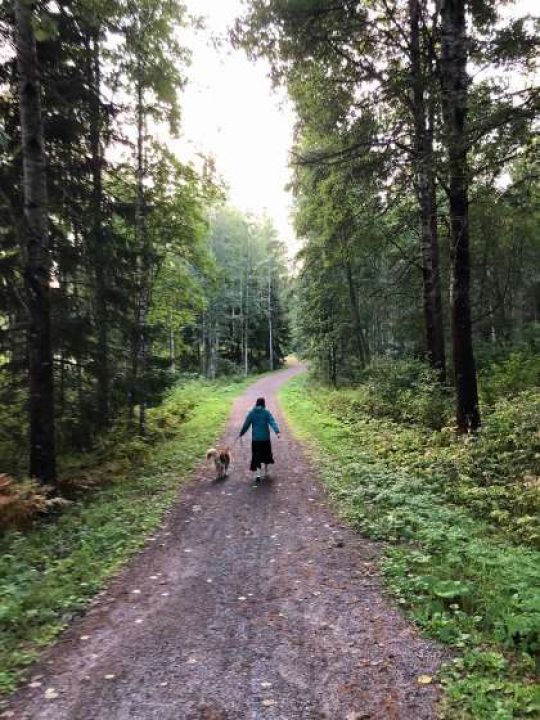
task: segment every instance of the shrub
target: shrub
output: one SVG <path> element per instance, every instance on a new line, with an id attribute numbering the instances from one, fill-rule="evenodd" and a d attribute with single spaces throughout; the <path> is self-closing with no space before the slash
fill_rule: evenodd
<path id="1" fill-rule="evenodd" d="M 480 394 L 483 404 L 493 406 L 498 399 L 513 397 L 526 389 L 540 386 L 540 355 L 523 351 L 516 351 L 500 362 L 489 365 L 480 372 L 479 379 Z"/>
<path id="2" fill-rule="evenodd" d="M 395 421 L 413 424 L 421 424 L 432 429 L 439 429 L 451 421 L 453 410 L 452 400 L 447 390 L 438 380 L 435 372 L 424 363 L 418 360 L 379 360 L 364 371 L 360 384 L 356 389 L 353 402 L 357 410 L 379 417 L 387 417 Z"/>

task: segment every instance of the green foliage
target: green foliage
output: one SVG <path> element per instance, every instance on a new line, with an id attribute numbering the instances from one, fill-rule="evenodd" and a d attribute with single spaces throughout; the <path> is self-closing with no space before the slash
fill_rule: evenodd
<path id="1" fill-rule="evenodd" d="M 534 544 L 540 541 L 538 514 L 540 462 L 540 443 L 538 433 L 538 419 L 540 415 L 540 396 L 538 390 L 530 389 L 508 397 L 499 396 L 492 407 L 486 407 L 486 420 L 479 433 L 464 439 L 458 437 L 447 423 L 451 422 L 452 410 L 449 397 L 426 366 L 416 361 L 386 361 L 372 365 L 359 376 L 364 380 L 356 386 L 334 392 L 322 387 L 317 390 L 327 408 L 347 426 L 354 426 L 364 447 L 395 470 L 412 470 L 431 483 L 435 477 L 439 482 L 441 493 L 447 501 L 467 507 L 469 512 L 519 541 Z M 503 389 L 520 385 L 532 374 L 525 372 L 518 381 L 507 379 Z M 500 384 L 497 392 L 504 391 Z"/>
<path id="2" fill-rule="evenodd" d="M 0 473 L 10 470 L 10 472 L 21 473 L 26 469 L 27 431 L 27 420 L 25 408 L 26 390 L 22 388 L 21 378 L 10 377 L 0 365 Z"/>
<path id="3" fill-rule="evenodd" d="M 521 533 L 517 525 L 526 525 L 523 515 L 494 522 L 492 508 L 502 502 L 499 494 L 473 501 L 465 493 L 456 498 L 455 486 L 465 485 L 470 491 L 483 489 L 482 467 L 488 457 L 499 458 L 498 478 L 505 481 L 513 508 L 521 507 L 523 488 L 509 477 L 510 468 L 519 460 L 524 444 L 532 445 L 534 436 L 528 428 L 519 447 L 507 439 L 506 450 L 500 449 L 509 427 L 496 417 L 491 428 L 489 415 L 478 443 L 456 439 L 451 431 L 431 432 L 416 426 L 371 417 L 363 404 L 353 407 L 356 390 L 334 391 L 311 385 L 304 378 L 292 381 L 281 393 L 287 415 L 303 439 L 311 443 L 321 464 L 324 481 L 343 516 L 364 534 L 388 542 L 382 567 L 389 589 L 415 622 L 440 641 L 454 648 L 459 657 L 442 671 L 445 717 L 472 720 L 499 718 L 526 718 L 532 714 L 534 658 L 539 652 L 540 611 L 536 594 L 540 579 L 540 553 L 515 541 L 536 539 L 536 529 Z M 540 398 L 529 391 L 531 397 L 512 407 L 513 421 L 529 413 Z M 510 410 L 503 399 L 496 412 L 505 418 Z M 522 500 L 530 510 L 529 500 Z"/>
<path id="4" fill-rule="evenodd" d="M 520 392 L 532 387 L 540 387 L 540 354 L 532 348 L 528 350 L 518 350 L 511 352 L 503 361 L 491 363 L 481 371 L 480 378 L 481 400 L 488 405 L 493 405 L 496 400 L 502 397 L 510 398 L 515 396 Z"/>
<path id="5" fill-rule="evenodd" d="M 42 647 L 48 644 L 130 556 L 144 545 L 146 536 L 157 527 L 176 496 L 180 485 L 224 426 L 234 397 L 244 388 L 245 382 L 214 383 L 198 380 L 182 384 L 171 391 L 166 401 L 150 413 L 151 440 L 118 443 L 111 458 L 111 447 L 107 447 L 105 468 L 99 450 L 94 457 L 77 456 L 64 471 L 70 477 L 85 475 L 92 486 L 92 476 L 106 476 L 107 482 L 100 490 L 82 496 L 56 519 L 37 522 L 29 533 L 12 532 L 0 540 L 0 623 L 2 635 L 0 654 L 0 690 L 10 692 L 21 678 L 25 667 L 34 661 Z"/>
<path id="6" fill-rule="evenodd" d="M 271 321 L 273 369 L 282 363 L 288 349 L 289 332 L 288 319 L 285 306 L 288 277 L 285 248 L 269 218 L 244 215 L 229 206 L 216 207 L 211 214 L 207 238 L 215 263 L 212 275 L 205 284 L 206 305 L 199 322 L 199 335 L 202 341 L 201 356 L 201 371 L 207 376 L 270 369 L 269 329 Z"/>
<path id="7" fill-rule="evenodd" d="M 436 430 L 450 423 L 453 413 L 452 401 L 447 390 L 439 382 L 435 372 L 424 363 L 418 360 L 378 360 L 368 367 L 359 377 L 358 398 L 355 402 L 355 407 L 368 414 L 377 417 L 386 417 L 398 422 L 419 424 Z"/>

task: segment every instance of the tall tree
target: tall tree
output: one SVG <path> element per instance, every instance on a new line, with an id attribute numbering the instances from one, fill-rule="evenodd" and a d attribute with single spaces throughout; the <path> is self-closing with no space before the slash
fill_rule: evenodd
<path id="1" fill-rule="evenodd" d="M 444 380 L 446 363 L 439 262 L 438 226 L 433 146 L 435 91 L 436 93 L 434 54 L 437 32 L 436 12 L 430 13 L 429 3 L 425 0 L 391 3 L 381 0 L 366 5 L 353 2 L 335 3 L 331 0 L 309 3 L 294 0 L 288 3 L 255 1 L 246 19 L 238 23 L 236 37 L 250 52 L 268 55 L 277 78 L 285 79 L 296 105 L 302 126 L 317 126 L 341 104 L 341 112 L 334 111 L 335 128 L 342 129 L 361 122 L 363 115 L 374 113 L 380 126 L 368 141 L 355 142 L 339 149 L 339 154 L 318 152 L 319 162 L 348 163 L 362 152 L 367 155 L 371 152 L 384 153 L 393 159 L 394 173 L 407 173 L 416 183 L 421 248 L 426 359 Z M 301 90 L 302 85 L 310 85 L 317 79 L 317 93 L 309 95 Z M 326 105 L 331 93 L 335 99 L 330 108 Z"/>
<path id="2" fill-rule="evenodd" d="M 469 174 L 467 157 L 468 149 L 468 135 L 466 126 L 468 106 L 467 46 L 466 25 L 466 0 L 443 0 L 441 4 L 441 68 L 442 104 L 445 127 L 444 139 L 448 157 L 448 183 L 450 242 L 450 297 L 454 370 L 456 393 L 456 420 L 460 431 L 475 430 L 480 426 L 476 369 L 473 347 L 470 302 L 469 200 L 468 196 Z"/>
<path id="3" fill-rule="evenodd" d="M 426 37 L 428 14 L 428 3 L 423 0 L 409 0 L 408 10 L 409 20 L 409 58 L 411 93 L 410 107 L 414 129 L 412 134 L 413 154 L 421 228 L 423 294 L 427 357 L 430 365 L 438 371 L 441 380 L 445 380 L 446 366 L 441 285 L 440 277 L 435 164 L 433 145 L 435 102 L 433 95 L 433 57 L 430 51 L 435 42 L 436 20 L 433 18 Z"/>
<path id="4" fill-rule="evenodd" d="M 45 483 L 55 483 L 56 477 L 53 359 L 51 341 L 50 294 L 50 272 L 51 266 L 47 212 L 46 165 L 41 100 L 41 87 L 34 29 L 33 4 L 22 0 L 16 0 L 15 5 L 17 62 L 19 77 L 19 99 L 23 165 L 25 261 L 24 274 L 28 320 L 29 417 L 30 443 L 30 474 Z"/>
<path id="5" fill-rule="evenodd" d="M 174 133 L 177 128 L 179 112 L 178 93 L 183 84 L 180 70 L 186 58 L 185 50 L 181 48 L 175 36 L 175 30 L 183 24 L 185 9 L 183 5 L 175 0 L 144 0 L 136 3 L 128 2 L 128 11 L 124 27 L 126 56 L 124 65 L 128 87 L 133 90 L 135 98 L 134 106 L 136 141 L 135 162 L 136 170 L 135 225 L 135 241 L 139 249 L 139 284 L 137 314 L 133 356 L 133 380 L 135 386 L 132 391 L 133 402 L 137 399 L 139 410 L 139 429 L 142 434 L 146 434 L 147 377 L 147 364 L 149 351 L 148 316 L 150 310 L 152 277 L 152 250 L 146 224 L 147 209 L 145 183 L 147 171 L 146 165 L 147 125 L 148 117 L 157 122 L 166 120 Z M 149 93 L 153 93 L 153 100 L 148 99 Z"/>
<path id="6" fill-rule="evenodd" d="M 107 301 L 107 279 L 105 239 L 103 173 L 104 162 L 103 155 L 105 116 L 102 106 L 102 81 L 101 36 L 103 32 L 99 16 L 94 13 L 86 34 L 87 73 L 89 81 L 90 107 L 89 139 L 91 158 L 92 187 L 91 198 L 91 245 L 95 276 L 95 315 L 97 330 L 96 379 L 97 418 L 99 428 L 107 426 L 110 416 L 109 328 Z"/>

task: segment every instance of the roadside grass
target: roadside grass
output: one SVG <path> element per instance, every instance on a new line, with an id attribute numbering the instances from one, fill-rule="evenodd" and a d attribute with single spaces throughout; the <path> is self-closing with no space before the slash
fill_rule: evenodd
<path id="1" fill-rule="evenodd" d="M 335 391 L 312 385 L 306 376 L 291 380 L 281 391 L 281 404 L 293 428 L 313 449 L 320 464 L 323 481 L 343 518 L 368 537 L 387 542 L 381 566 L 387 586 L 399 604 L 426 633 L 452 649 L 453 660 L 444 665 L 439 678 L 445 692 L 440 716 L 454 720 L 505 720 L 536 717 L 540 709 L 538 686 L 534 684 L 535 662 L 539 651 L 540 603 L 540 552 L 524 545 L 467 510 L 466 504 L 452 504 L 446 486 L 454 480 L 443 472 L 444 466 L 415 467 L 414 456 L 425 451 L 424 431 L 356 411 L 352 416 L 341 411 L 340 395 L 351 391 Z M 428 448 L 432 459 L 438 453 L 435 439 Z"/>
<path id="2" fill-rule="evenodd" d="M 179 486 L 201 459 L 204 452 L 224 428 L 234 399 L 246 387 L 254 381 L 253 377 L 238 382 L 227 380 L 213 383 L 200 380 L 191 381 L 173 389 L 163 404 L 149 412 L 150 439 L 146 442 L 118 431 L 116 438 L 124 440 L 115 444 L 115 436 L 106 440 L 104 447 L 89 455 L 65 460 L 62 475 L 67 486 L 76 487 L 75 502 L 57 516 L 38 521 L 27 532 L 11 532 L 0 539 L 0 694 L 12 692 L 24 676 L 24 669 L 38 657 L 40 650 L 51 642 L 104 584 L 145 542 L 146 537 L 157 527 L 177 495 Z"/>

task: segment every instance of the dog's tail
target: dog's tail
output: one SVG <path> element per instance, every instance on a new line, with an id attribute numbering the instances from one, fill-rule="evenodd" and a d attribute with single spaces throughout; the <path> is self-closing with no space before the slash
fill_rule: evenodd
<path id="1" fill-rule="evenodd" d="M 213 459 L 217 457 L 218 453 L 216 449 L 214 448 L 209 448 L 206 454 L 206 459 L 207 461 Z"/>

